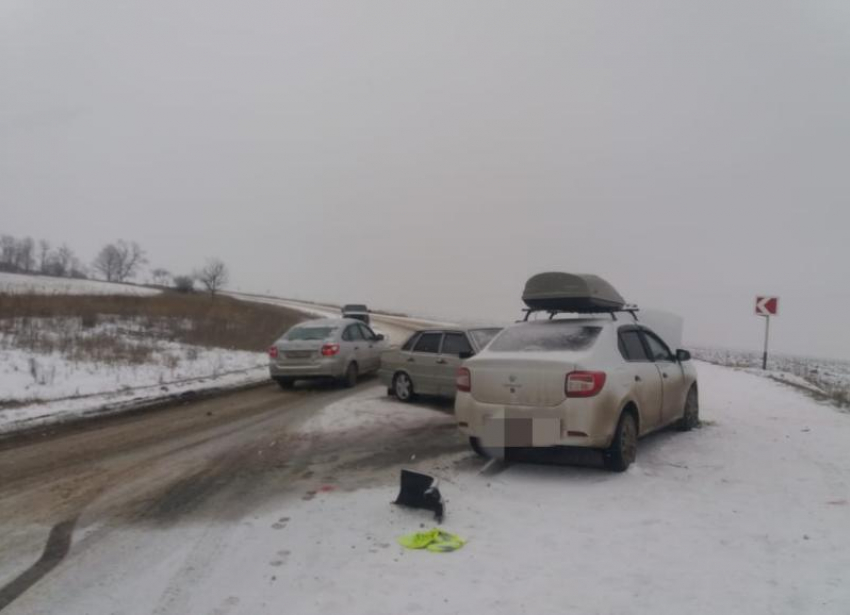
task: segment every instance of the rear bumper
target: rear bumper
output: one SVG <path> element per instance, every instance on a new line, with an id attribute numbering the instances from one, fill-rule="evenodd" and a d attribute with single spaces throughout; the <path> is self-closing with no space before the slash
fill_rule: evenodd
<path id="1" fill-rule="evenodd" d="M 324 377 L 333 378 L 341 378 L 344 374 L 344 369 L 341 363 L 334 361 L 305 365 L 291 365 L 279 362 L 273 362 L 269 364 L 270 378 L 320 378 Z"/>
<path id="2" fill-rule="evenodd" d="M 474 399 L 470 393 L 458 392 L 455 403 L 455 413 L 459 429 L 467 436 L 478 438 L 488 447 L 535 447 L 564 446 L 604 448 L 610 445 L 618 418 L 618 412 L 601 407 L 596 399 L 570 399 L 557 406 L 544 408 L 483 403 Z"/>

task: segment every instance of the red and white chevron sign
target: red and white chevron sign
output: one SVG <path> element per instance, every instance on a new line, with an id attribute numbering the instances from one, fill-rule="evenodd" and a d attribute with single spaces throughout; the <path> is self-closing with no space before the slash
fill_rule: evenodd
<path id="1" fill-rule="evenodd" d="M 778 314 L 778 297 L 771 297 L 759 296 L 756 298 L 755 313 L 756 315 L 767 316 L 774 316 Z"/>

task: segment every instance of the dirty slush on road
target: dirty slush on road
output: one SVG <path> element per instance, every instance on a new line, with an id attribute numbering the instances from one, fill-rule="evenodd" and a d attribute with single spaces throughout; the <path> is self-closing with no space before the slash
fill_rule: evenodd
<path id="1" fill-rule="evenodd" d="M 32 523 L 34 510 L 49 512 L 51 517 L 103 515 L 128 522 L 173 523 L 198 515 L 207 520 L 230 520 L 262 503 L 266 498 L 287 493 L 306 495 L 322 486 L 345 490 L 396 478 L 395 465 L 466 451 L 465 442 L 455 433 L 450 405 L 436 403 L 431 418 L 406 428 L 379 429 L 302 433 L 297 428 L 321 407 L 345 396 L 345 392 L 318 385 L 287 394 L 270 387 L 187 405 L 178 410 L 188 416 L 175 420 L 173 409 L 124 421 L 111 420 L 104 427 L 94 421 L 86 430 L 26 444 L 23 448 L 7 442 L 0 454 L 3 461 L 0 510 L 7 521 L 21 515 Z"/>
<path id="2" fill-rule="evenodd" d="M 123 527 L 142 527 L 152 532 L 181 524 L 215 524 L 236 522 L 275 500 L 278 504 L 290 498 L 311 499 L 321 491 L 349 491 L 396 481 L 400 465 L 440 459 L 439 463 L 472 468 L 476 465 L 454 427 L 450 404 L 435 402 L 425 418 L 409 425 L 334 431 L 299 431 L 299 427 L 329 404 L 346 397 L 349 393 L 320 383 L 286 393 L 270 386 L 137 416 L 89 422 L 84 427 L 18 444 L 7 440 L 0 451 L 0 516 L 5 520 L 0 535 L 0 550 L 8 556 L 7 565 L 0 569 L 6 582 L 0 591 L 8 604 L 68 555 L 68 546 L 74 541 L 71 558 L 104 536 Z M 38 564 L 19 573 L 8 568 L 9 561 L 31 561 L 38 558 Z M 46 530 L 52 528 L 64 549 L 45 543 Z"/>

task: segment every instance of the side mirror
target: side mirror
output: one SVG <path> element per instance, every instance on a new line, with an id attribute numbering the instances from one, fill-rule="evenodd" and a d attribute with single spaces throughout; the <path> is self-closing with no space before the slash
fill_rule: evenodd
<path id="1" fill-rule="evenodd" d="M 471 351 L 462 351 L 464 352 L 460 352 L 458 356 L 462 360 L 464 360 L 472 357 L 475 353 Z"/>
<path id="2" fill-rule="evenodd" d="M 676 358 L 678 362 L 683 362 L 691 360 L 691 355 L 689 351 L 682 349 L 678 349 L 676 352 Z"/>
<path id="3" fill-rule="evenodd" d="M 385 340 L 385 335 L 383 334 L 376 334 L 376 337 L 378 341 L 382 341 Z"/>

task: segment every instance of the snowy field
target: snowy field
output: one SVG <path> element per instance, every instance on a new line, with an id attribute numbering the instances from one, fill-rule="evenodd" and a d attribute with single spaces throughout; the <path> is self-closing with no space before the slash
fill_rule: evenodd
<path id="1" fill-rule="evenodd" d="M 830 398 L 839 405 L 850 407 L 850 361 L 777 354 L 770 354 L 768 358 L 768 370 L 762 370 L 762 353 L 754 352 L 707 348 L 694 348 L 693 353 L 696 358 L 719 365 L 747 370 L 756 375 L 786 382 Z"/>
<path id="2" fill-rule="evenodd" d="M 261 353 L 202 347 L 172 342 L 156 342 L 156 348 L 143 364 L 113 364 L 85 361 L 70 361 L 59 353 L 37 354 L 21 350 L 3 350 L 0 354 L 0 433 L 63 421 L 83 415 L 100 414 L 132 408 L 139 404 L 189 391 L 198 391 L 212 388 L 237 386 L 268 380 L 267 355 Z"/>
<path id="3" fill-rule="evenodd" d="M 625 474 L 612 474 L 593 467 L 557 464 L 514 464 L 497 473 L 480 471 L 484 463 L 466 452 L 404 465 L 438 475 L 448 507 L 444 528 L 469 540 L 461 550 L 446 554 L 404 550 L 397 537 L 435 525 L 430 513 L 391 506 L 397 491 L 397 470 L 366 488 L 344 476 L 305 498 L 279 496 L 243 520 L 220 524 L 180 525 L 155 531 L 142 528 L 112 529 L 109 543 L 88 545 L 84 536 L 71 550 L 74 564 L 62 565 L 13 605 L 13 613 L 35 613 L 61 595 L 64 613 L 267 613 L 396 615 L 400 613 L 455 614 L 479 613 L 716 615 L 722 613 L 797 615 L 802 613 L 846 615 L 850 600 L 850 469 L 848 417 L 783 385 L 744 372 L 699 363 L 704 427 L 689 433 L 665 432 L 642 440 L 637 463 Z M 445 423 L 452 418 L 424 407 L 389 402 L 378 386 L 371 386 L 340 402 L 327 406 L 301 428 L 307 435 L 337 429 L 369 431 L 382 428 L 386 421 Z M 94 591 L 104 585 L 116 591 Z"/>
<path id="4" fill-rule="evenodd" d="M 93 280 L 84 280 L 6 273 L 0 271 L 0 294 L 23 294 L 27 293 L 57 295 L 123 295 L 146 296 L 159 294 L 161 290 L 128 284 L 111 283 Z"/>

